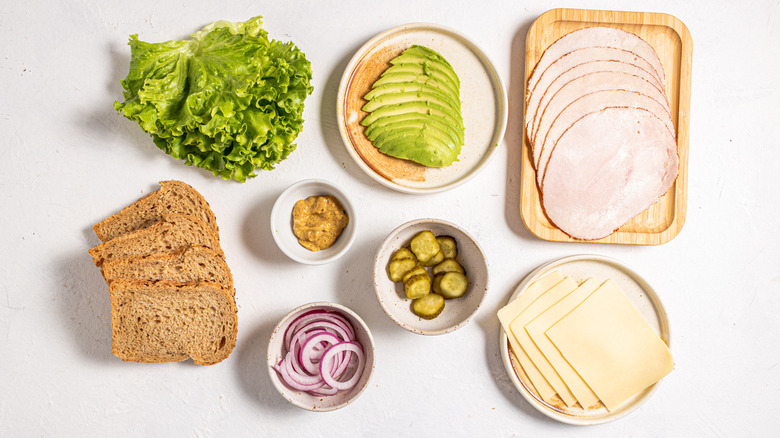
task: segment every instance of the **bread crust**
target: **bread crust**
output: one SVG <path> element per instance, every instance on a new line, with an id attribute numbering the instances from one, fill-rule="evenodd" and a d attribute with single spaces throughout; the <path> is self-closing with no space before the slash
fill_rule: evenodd
<path id="1" fill-rule="evenodd" d="M 96 266 L 100 267 L 105 260 L 116 257 L 122 257 L 175 250 L 185 246 L 199 244 L 210 248 L 225 258 L 217 238 L 206 224 L 193 216 L 176 213 L 165 213 L 162 218 L 152 226 L 127 233 L 93 247 L 89 252 Z M 184 224 L 192 227 L 191 232 L 184 237 L 177 235 Z"/>
<path id="2" fill-rule="evenodd" d="M 162 281 L 153 282 L 130 279 L 115 279 L 109 286 L 112 309 L 112 354 L 125 361 L 147 363 L 177 362 L 192 358 L 196 365 L 212 365 L 220 362 L 229 356 L 234 348 L 237 335 L 237 308 L 231 294 L 218 283 L 205 281 L 188 282 Z M 217 316 L 217 307 L 197 308 L 205 313 L 192 316 L 190 304 L 196 302 L 200 305 L 223 305 L 228 310 Z M 222 332 L 212 330 L 215 324 L 226 331 Z M 205 351 L 211 345 L 219 346 L 215 351 Z M 221 320 L 213 321 L 208 319 L 221 315 Z M 174 303 L 181 307 L 171 307 Z"/>
<path id="3" fill-rule="evenodd" d="M 175 180 L 159 181 L 161 188 L 144 196 L 115 214 L 94 225 L 93 229 L 100 240 L 104 242 L 110 240 L 123 234 L 147 227 L 160 220 L 165 213 L 177 213 L 188 214 L 199 219 L 208 225 L 219 240 L 219 233 L 216 218 L 208 203 L 202 195 L 188 184 Z M 183 193 L 183 196 L 176 196 Z"/>
<path id="4" fill-rule="evenodd" d="M 200 245 L 191 245 L 172 251 L 122 257 L 105 260 L 102 265 L 101 272 L 107 284 L 117 278 L 135 279 L 151 281 L 165 280 L 185 282 L 194 281 L 214 281 L 219 283 L 235 296 L 232 274 L 226 262 L 218 253 L 207 247 Z"/>

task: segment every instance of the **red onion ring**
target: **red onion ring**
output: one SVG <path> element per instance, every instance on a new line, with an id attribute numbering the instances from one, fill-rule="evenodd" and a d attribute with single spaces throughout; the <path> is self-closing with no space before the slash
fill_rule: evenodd
<path id="1" fill-rule="evenodd" d="M 337 344 L 341 342 L 339 337 L 328 332 L 320 332 L 307 338 L 301 347 L 298 354 L 298 361 L 306 371 L 313 375 L 317 372 L 318 365 L 313 362 L 319 363 L 321 357 L 329 346 Z M 326 348 L 320 351 L 319 355 L 316 354 L 314 348 L 317 345 L 321 345 Z"/>
<path id="2" fill-rule="evenodd" d="M 294 389 L 307 392 L 315 396 L 330 396 L 352 388 L 356 385 L 362 374 L 366 362 L 362 347 L 356 340 L 354 328 L 347 318 L 339 313 L 323 310 L 314 310 L 298 316 L 288 327 L 284 335 L 282 358 L 277 365 L 271 367 L 280 375 L 282 381 L 288 386 Z"/>
<path id="3" fill-rule="evenodd" d="M 353 342 L 344 342 L 332 346 L 324 353 L 320 363 L 320 373 L 325 382 L 330 386 L 339 390 L 348 390 L 355 386 L 358 380 L 361 376 L 365 358 L 361 346 Z M 357 365 L 355 373 L 347 380 L 343 382 L 337 380 L 339 375 L 335 376 L 326 370 L 329 361 L 333 361 L 336 354 L 342 354 L 350 351 L 357 355 Z"/>
<path id="4" fill-rule="evenodd" d="M 354 329 L 347 319 L 338 313 L 325 310 L 314 310 L 305 313 L 296 318 L 290 325 L 286 331 L 284 341 L 285 347 L 289 349 L 292 335 L 298 331 L 300 326 L 316 321 L 327 321 L 341 326 L 347 333 L 349 338 L 354 339 L 355 335 Z"/>

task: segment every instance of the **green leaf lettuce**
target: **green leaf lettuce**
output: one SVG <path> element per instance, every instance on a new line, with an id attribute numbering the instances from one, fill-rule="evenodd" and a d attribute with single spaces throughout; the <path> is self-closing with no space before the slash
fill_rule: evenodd
<path id="1" fill-rule="evenodd" d="M 271 170 L 295 149 L 293 142 L 303 127 L 302 115 L 305 98 L 313 91 L 310 83 L 312 76 L 311 65 L 295 45 L 268 39 L 259 16 L 243 23 L 214 22 L 193 35 L 191 40 L 149 43 L 138 40 L 137 35 L 130 35 L 131 58 L 128 76 L 122 81 L 124 102 L 115 102 L 114 107 L 152 136 L 154 143 L 169 155 L 210 171 L 216 176 L 243 182 L 255 176 L 255 169 Z"/>

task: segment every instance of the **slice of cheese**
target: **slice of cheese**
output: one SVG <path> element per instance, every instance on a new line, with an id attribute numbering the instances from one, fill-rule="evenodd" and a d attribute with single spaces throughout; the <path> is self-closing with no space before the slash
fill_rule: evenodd
<path id="1" fill-rule="evenodd" d="M 599 287 L 599 283 L 595 279 L 589 278 L 570 294 L 559 301 L 525 326 L 528 334 L 566 384 L 582 407 L 586 409 L 597 404 L 599 400 L 597 396 L 561 354 L 545 333 L 550 327 L 559 321 L 581 303 Z"/>
<path id="2" fill-rule="evenodd" d="M 497 315 L 508 338 L 511 347 L 514 354 L 517 358 L 531 382 L 531 385 L 535 388 L 541 399 L 548 403 L 552 404 L 555 391 L 538 370 L 522 348 L 510 329 L 511 322 L 530 304 L 534 301 L 542 294 L 563 280 L 563 276 L 556 269 L 537 280 L 529 286 L 515 299 L 498 311 Z"/>
<path id="3" fill-rule="evenodd" d="M 669 349 L 614 283 L 609 282 L 615 286 L 601 287 L 570 313 L 547 330 L 546 334 L 566 359 L 605 405 L 608 410 L 613 411 L 634 395 L 660 380 L 673 369 L 673 361 Z"/>
<path id="4" fill-rule="evenodd" d="M 550 307 L 575 290 L 578 286 L 577 282 L 566 276 L 565 279 L 543 294 L 518 315 L 510 325 L 511 330 L 524 350 L 537 368 L 554 389 L 567 406 L 572 406 L 578 401 L 560 376 L 545 357 L 530 337 L 525 329 L 526 325 Z"/>

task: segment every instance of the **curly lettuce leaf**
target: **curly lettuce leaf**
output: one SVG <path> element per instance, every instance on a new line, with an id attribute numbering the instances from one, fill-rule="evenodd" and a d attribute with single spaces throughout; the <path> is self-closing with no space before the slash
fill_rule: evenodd
<path id="1" fill-rule="evenodd" d="M 242 182 L 257 175 L 255 169 L 271 170 L 297 147 L 293 142 L 303 127 L 302 114 L 306 97 L 312 92 L 312 69 L 304 55 L 294 44 L 268 40 L 260 16 L 243 23 L 215 22 L 192 35 L 192 40 L 149 43 L 138 40 L 137 35 L 130 35 L 131 58 L 128 76 L 122 81 L 124 102 L 114 102 L 115 109 L 150 134 L 155 144 L 166 153 L 191 165 L 207 169 L 217 176 Z"/>

